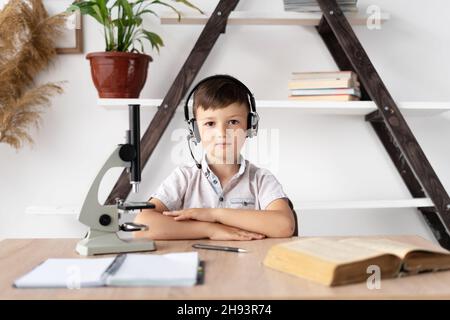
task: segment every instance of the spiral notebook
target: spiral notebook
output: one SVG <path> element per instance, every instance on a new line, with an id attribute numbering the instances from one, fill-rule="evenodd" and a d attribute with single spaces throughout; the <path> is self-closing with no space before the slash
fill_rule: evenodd
<path id="1" fill-rule="evenodd" d="M 201 265 L 199 261 L 197 252 L 183 252 L 181 253 L 171 253 L 162 255 L 150 254 L 121 254 L 115 257 L 86 259 L 87 258 L 69 259 L 48 259 L 26 274 L 15 281 L 13 285 L 17 288 L 77 288 L 111 286 L 192 286 L 202 281 L 198 274 L 203 274 Z"/>

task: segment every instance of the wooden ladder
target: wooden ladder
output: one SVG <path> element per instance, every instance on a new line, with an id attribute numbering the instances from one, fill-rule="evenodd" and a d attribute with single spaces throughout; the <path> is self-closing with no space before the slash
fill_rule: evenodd
<path id="1" fill-rule="evenodd" d="M 405 184 L 414 198 L 422 198 L 428 196 L 435 206 L 418 208 L 422 213 L 424 218 L 440 245 L 446 249 L 450 249 L 450 198 L 432 167 L 397 106 L 374 67 L 348 21 L 335 0 L 317 0 L 323 13 L 320 23 L 316 28 L 340 70 L 352 70 L 357 74 L 361 85 L 362 100 L 372 100 L 379 109 L 365 116 L 365 120 L 371 124 L 396 167 Z M 144 134 L 141 143 L 141 169 L 143 169 L 169 124 L 177 108 L 190 87 L 203 64 L 206 60 L 220 34 L 225 33 L 229 15 L 236 7 L 240 0 L 220 0 L 214 11 L 207 22 L 193 48 L 159 107 L 155 115 Z M 114 204 L 116 198 L 126 199 L 131 189 L 125 169 L 121 174 L 105 203 Z"/>

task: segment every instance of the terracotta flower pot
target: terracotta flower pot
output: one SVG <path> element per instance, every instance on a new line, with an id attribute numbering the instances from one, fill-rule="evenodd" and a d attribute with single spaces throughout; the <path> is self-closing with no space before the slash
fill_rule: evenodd
<path id="1" fill-rule="evenodd" d="M 148 55 L 136 53 L 122 52 L 95 52 L 87 54 L 86 58 L 90 61 L 92 79 L 97 90 L 100 98 L 138 98 L 143 87 L 146 81 L 147 75 L 148 65 L 153 59 Z"/>

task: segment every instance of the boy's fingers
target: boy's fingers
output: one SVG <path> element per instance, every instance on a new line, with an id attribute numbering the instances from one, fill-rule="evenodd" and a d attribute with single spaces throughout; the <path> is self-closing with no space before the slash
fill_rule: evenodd
<path id="1" fill-rule="evenodd" d="M 179 221 L 183 220 L 187 220 L 191 218 L 189 217 L 184 215 L 181 215 L 177 216 L 173 219 Z"/>
<path id="2" fill-rule="evenodd" d="M 252 235 L 248 233 L 244 233 L 239 235 L 246 240 L 250 240 L 252 239 Z"/>
<path id="3" fill-rule="evenodd" d="M 244 240 L 248 238 L 248 236 L 241 232 L 238 232 L 234 234 L 234 239 L 239 240 Z"/>
<path id="4" fill-rule="evenodd" d="M 259 237 L 262 235 L 260 234 L 251 232 L 247 232 L 247 236 L 248 235 L 252 237 Z"/>

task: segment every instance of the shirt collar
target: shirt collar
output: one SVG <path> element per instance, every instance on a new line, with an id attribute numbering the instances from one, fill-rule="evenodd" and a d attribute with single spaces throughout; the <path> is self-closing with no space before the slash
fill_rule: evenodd
<path id="1" fill-rule="evenodd" d="M 215 175 L 211 169 L 209 167 L 207 160 L 207 154 L 205 153 L 204 152 L 201 163 L 202 170 L 207 178 L 209 179 L 212 177 L 210 176 L 215 177 Z M 244 157 L 240 153 L 238 162 L 240 166 L 237 174 L 235 175 L 238 176 L 239 176 L 244 173 L 246 165 L 246 162 Z"/>

